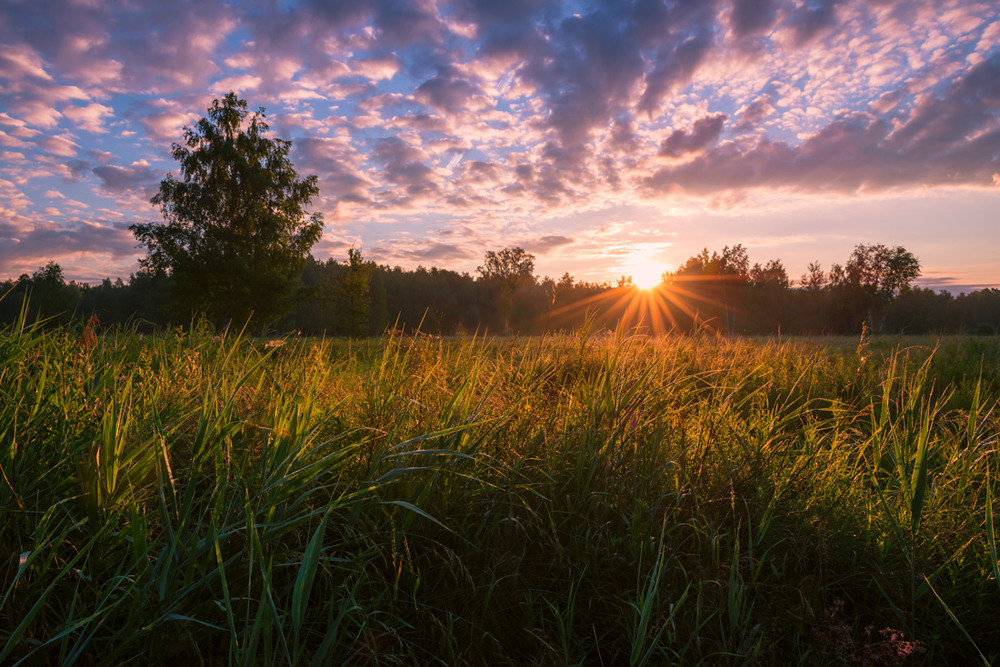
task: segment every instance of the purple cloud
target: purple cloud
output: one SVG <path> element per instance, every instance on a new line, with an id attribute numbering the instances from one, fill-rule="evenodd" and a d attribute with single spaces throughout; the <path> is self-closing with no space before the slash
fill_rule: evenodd
<path id="1" fill-rule="evenodd" d="M 293 144 L 295 155 L 300 158 L 296 163 L 298 171 L 308 174 L 315 173 L 320 176 L 321 186 L 321 194 L 342 201 L 357 203 L 365 203 L 371 201 L 368 192 L 374 185 L 356 165 L 361 161 L 354 150 L 335 139 L 312 137 L 296 139 Z"/>
<path id="2" fill-rule="evenodd" d="M 389 185 L 405 186 L 403 192 L 386 192 L 387 201 L 399 204 L 410 203 L 414 198 L 430 196 L 440 190 L 437 176 L 432 169 L 425 164 L 426 155 L 397 136 L 376 141 L 372 154 L 383 166 L 382 172 Z"/>
<path id="3" fill-rule="evenodd" d="M 535 253 L 547 253 L 554 249 L 574 243 L 574 239 L 566 236 L 558 235 L 546 235 L 533 239 L 527 240 L 521 244 L 526 249 Z"/>
<path id="4" fill-rule="evenodd" d="M 120 193 L 124 192 L 139 191 L 144 198 L 152 193 L 160 179 L 160 175 L 156 170 L 152 169 L 148 163 L 139 162 L 127 167 L 123 167 L 112 165 L 101 165 L 92 169 L 93 174 L 97 176 L 101 183 L 102 187 L 111 192 Z"/>
<path id="5" fill-rule="evenodd" d="M 880 190 L 917 183 L 932 185 L 967 184 L 989 185 L 1000 163 L 1000 54 L 972 68 L 967 76 L 955 82 L 941 97 L 928 97 L 919 103 L 905 123 L 898 127 L 888 119 L 862 112 L 842 115 L 798 146 L 763 138 L 748 148 L 736 143 L 724 144 L 685 165 L 663 168 L 644 181 L 649 190 L 669 190 L 678 186 L 689 192 L 708 193 L 719 190 L 761 187 L 791 187 L 812 191 L 858 192 L 864 190 Z"/>
<path id="6" fill-rule="evenodd" d="M 465 260 L 477 257 L 477 253 L 467 247 L 461 245 L 436 242 L 430 242 L 416 247 L 404 248 L 374 248 L 374 252 L 398 258 L 407 259 L 420 262 L 452 262 L 458 260 Z"/>
<path id="7" fill-rule="evenodd" d="M 494 163 L 473 160 L 462 165 L 465 173 L 465 178 L 468 182 L 476 184 L 490 184 L 498 182 L 502 178 L 503 174 L 501 167 Z"/>
<path id="8" fill-rule="evenodd" d="M 434 75 L 416 88 L 416 98 L 437 110 L 448 113 L 454 113 L 467 107 L 470 101 L 480 95 L 479 89 L 469 79 L 449 70 Z"/>
<path id="9" fill-rule="evenodd" d="M 50 223 L 39 225 L 25 232 L 9 228 L 5 230 L 0 226 L 0 262 L 7 264 L 39 263 L 57 256 L 73 254 L 91 254 L 110 255 L 114 257 L 128 257 L 135 254 L 135 239 L 126 227 L 77 221 L 65 226 Z"/>
<path id="10" fill-rule="evenodd" d="M 673 132 L 661 143 L 659 155 L 676 158 L 694 152 L 700 151 L 718 139 L 727 118 L 726 114 L 716 114 L 711 116 L 707 116 L 695 121 L 690 132 L 678 129 Z"/>
<path id="11" fill-rule="evenodd" d="M 837 21 L 836 9 L 841 0 L 812 0 L 791 13 L 789 23 L 794 33 L 795 44 L 800 47 L 817 37 L 834 26 Z"/>
<path id="12" fill-rule="evenodd" d="M 777 12 L 777 5 L 775 0 L 734 0 L 733 7 L 730 17 L 730 24 L 738 37 L 744 37 L 759 34 L 767 30 L 774 23 Z"/>
<path id="13" fill-rule="evenodd" d="M 732 127 L 733 132 L 743 132 L 750 131 L 758 127 L 761 121 L 767 118 L 773 114 L 775 110 L 772 98 L 768 95 L 761 95 L 739 112 L 739 119 Z"/>
<path id="14" fill-rule="evenodd" d="M 692 36 L 677 44 L 671 50 L 662 52 L 657 59 L 657 66 L 646 78 L 646 89 L 637 107 L 638 111 L 650 115 L 657 111 L 664 98 L 678 87 L 688 83 L 699 65 L 709 53 L 713 36 L 710 28 Z"/>

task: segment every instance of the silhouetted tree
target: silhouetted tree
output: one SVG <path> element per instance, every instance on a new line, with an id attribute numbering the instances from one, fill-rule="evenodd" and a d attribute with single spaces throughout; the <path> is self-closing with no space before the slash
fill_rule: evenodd
<path id="1" fill-rule="evenodd" d="M 378 335 L 386 331 L 392 323 L 389 319 L 387 295 L 385 280 L 385 271 L 370 261 L 369 290 L 369 297 L 368 334 L 373 335 Z"/>
<path id="2" fill-rule="evenodd" d="M 689 258 L 667 281 L 680 282 L 680 287 L 687 292 L 692 303 L 690 307 L 697 312 L 697 319 L 730 333 L 737 331 L 737 314 L 742 288 L 749 283 L 749 258 L 746 250 L 740 243 L 732 247 L 725 246 L 721 253 L 713 252 L 710 256 L 707 247 L 700 253 Z"/>
<path id="3" fill-rule="evenodd" d="M 790 285 L 790 281 L 785 268 L 782 264 L 780 260 L 769 260 L 766 265 L 762 267 L 759 263 L 755 263 L 750 272 L 749 278 L 753 287 L 760 289 L 787 289 Z"/>
<path id="4" fill-rule="evenodd" d="M 783 265 L 779 259 L 772 259 L 763 266 L 756 262 L 749 274 L 750 282 L 746 290 L 747 295 L 744 300 L 744 308 L 748 322 L 748 331 L 766 333 L 789 331 L 786 321 L 789 287 L 791 282 Z"/>
<path id="5" fill-rule="evenodd" d="M 51 325 L 68 322 L 72 314 L 75 298 L 79 296 L 79 287 L 66 284 L 61 266 L 53 261 L 49 261 L 45 266 L 34 271 L 30 277 L 22 276 L 21 282 L 28 296 L 29 319 L 47 319 Z"/>
<path id="6" fill-rule="evenodd" d="M 337 287 L 337 292 L 341 315 L 343 320 L 342 325 L 346 334 L 353 337 L 360 337 L 368 334 L 369 322 L 369 311 L 371 303 L 370 286 L 370 278 L 373 264 L 364 261 L 360 251 L 352 247 L 348 252 L 348 258 L 347 269 L 342 276 Z"/>
<path id="7" fill-rule="evenodd" d="M 965 294 L 961 294 L 954 299 L 953 315 L 948 319 L 954 322 L 960 331 L 980 335 L 996 335 L 1000 330 L 1000 289 L 988 288 Z"/>
<path id="8" fill-rule="evenodd" d="M 267 138 L 264 109 L 249 115 L 246 103 L 231 92 L 208 108 L 208 116 L 184 132 L 185 143 L 172 146 L 172 155 L 180 164 L 182 180 L 167 175 L 151 202 L 160 206 L 166 225 L 154 222 L 130 225 L 139 243 L 147 248 L 147 256 L 139 262 L 146 269 L 169 276 L 175 304 L 183 313 L 202 312 L 219 322 L 248 320 L 252 312 L 257 323 L 267 323 L 289 309 L 299 285 L 298 278 L 310 249 L 320 237 L 323 219 L 319 213 L 308 214 L 304 209 L 318 192 L 317 176 L 299 178 L 288 157 L 291 142 Z"/>
<path id="9" fill-rule="evenodd" d="M 953 324 L 948 316 L 953 303 L 953 297 L 947 292 L 936 293 L 930 289 L 913 288 L 902 290 L 886 307 L 884 317 L 884 329 L 895 333 L 908 334 L 948 333 Z"/>
<path id="10" fill-rule="evenodd" d="M 914 255 L 901 246 L 890 249 L 882 244 L 870 245 L 859 244 L 855 248 L 845 267 L 847 281 L 860 287 L 865 291 L 885 301 L 889 300 L 903 289 L 910 287 L 912 283 L 920 274 L 920 263 Z"/>
<path id="11" fill-rule="evenodd" d="M 554 309 L 559 309 L 568 306 L 574 302 L 573 295 L 575 278 L 566 271 L 555 284 L 553 296 L 553 305 Z"/>
<path id="12" fill-rule="evenodd" d="M 489 251 L 485 253 L 483 265 L 477 268 L 481 280 L 495 289 L 495 302 L 503 316 L 503 329 L 505 334 L 509 333 L 511 312 L 515 293 L 518 289 L 535 283 L 534 270 L 534 256 L 518 246 L 497 251 Z"/>
<path id="13" fill-rule="evenodd" d="M 866 319 L 871 331 L 880 331 L 882 327 L 882 315 L 886 304 L 903 289 L 911 288 L 912 283 L 920 274 L 920 264 L 916 257 L 902 247 L 889 248 L 881 244 L 873 245 L 858 244 L 854 249 L 846 265 L 842 269 L 838 264 L 831 270 L 830 287 L 839 291 L 841 300 L 848 302 L 841 312 L 848 312 L 856 323 Z"/>
<path id="14" fill-rule="evenodd" d="M 802 288 L 812 291 L 816 291 L 822 289 L 827 282 L 827 277 L 822 268 L 820 262 L 817 261 L 809 263 L 807 272 L 800 277 L 800 281 Z"/>

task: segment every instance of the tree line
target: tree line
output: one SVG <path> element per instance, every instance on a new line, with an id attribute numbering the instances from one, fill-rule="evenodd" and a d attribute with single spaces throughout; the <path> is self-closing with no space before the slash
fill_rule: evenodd
<path id="1" fill-rule="evenodd" d="M 746 249 L 740 244 L 710 253 L 707 248 L 664 276 L 658 288 L 642 292 L 625 275 L 613 283 L 589 283 L 565 274 L 558 279 L 534 275 L 534 257 L 521 247 L 487 251 L 475 275 L 436 268 L 410 270 L 375 264 L 352 247 L 345 262 L 317 260 L 310 252 L 322 233 L 323 217 L 305 210 L 319 191 L 315 175 L 299 177 L 289 159 L 291 142 L 269 138 L 264 108 L 249 113 L 246 102 L 231 92 L 211 105 L 196 126 L 185 128 L 183 142 L 172 144 L 172 155 L 179 163 L 179 176 L 168 175 L 151 201 L 160 208 L 162 219 L 129 226 L 146 253 L 128 282 L 106 279 L 98 286 L 67 282 L 57 262 L 0 284 L 0 323 L 12 323 L 22 316 L 52 324 L 96 317 L 101 323 L 159 327 L 206 321 L 219 328 L 234 326 L 256 331 L 355 336 L 378 334 L 392 327 L 438 334 L 481 332 L 533 334 L 590 327 L 624 328 L 655 333 L 707 330 L 730 334 L 853 334 L 861 331 L 911 333 L 995 333 L 1000 327 L 1000 290 L 988 289 L 957 297 L 912 286 L 920 271 L 919 260 L 901 246 L 858 245 L 843 265 L 835 264 L 827 271 L 814 262 L 795 288 L 779 259 L 751 266 Z"/>
<path id="2" fill-rule="evenodd" d="M 957 295 L 913 286 L 920 265 L 904 248 L 859 244 L 845 263 L 824 271 L 816 262 L 795 282 L 778 259 L 750 266 L 745 248 L 739 245 L 694 255 L 651 290 L 639 290 L 628 276 L 602 283 L 579 281 L 568 273 L 557 279 L 534 276 L 534 257 L 519 247 L 487 252 L 476 274 L 433 267 L 407 269 L 374 263 L 352 248 L 345 260 L 319 260 L 308 254 L 286 313 L 257 328 L 276 333 L 299 332 L 305 335 L 353 336 L 379 335 L 390 328 L 450 336 L 478 332 L 532 334 L 621 327 L 649 333 L 709 331 L 732 335 L 856 335 L 866 329 L 874 333 L 919 334 L 997 334 L 1000 330 L 1000 289 L 984 289 Z M 58 263 L 50 262 L 33 273 L 0 283 L 0 324 L 16 322 L 24 306 L 28 321 L 42 320 L 53 326 L 97 317 L 103 326 L 133 324 L 146 329 L 188 325 L 204 314 L 217 327 L 246 324 L 223 313 L 196 313 L 178 305 L 167 275 L 141 270 L 126 281 L 106 279 L 98 286 L 66 280 Z"/>

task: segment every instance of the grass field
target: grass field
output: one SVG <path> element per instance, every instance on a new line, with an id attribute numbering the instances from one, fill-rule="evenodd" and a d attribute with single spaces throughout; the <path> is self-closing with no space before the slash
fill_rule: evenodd
<path id="1" fill-rule="evenodd" d="M 1000 465 L 1000 344 L 996 338 L 747 340 L 705 336 L 660 338 L 585 335 L 522 339 L 446 338 L 392 335 L 365 341 L 287 339 L 283 344 L 201 331 L 154 334 L 18 327 L 0 334 L 0 663 L 53 664 L 744 664 L 986 664 L 1000 659 L 1000 584 L 995 523 Z"/>

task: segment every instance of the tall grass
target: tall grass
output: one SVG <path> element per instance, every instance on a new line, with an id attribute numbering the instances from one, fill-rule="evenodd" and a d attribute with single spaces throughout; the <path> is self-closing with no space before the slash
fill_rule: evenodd
<path id="1" fill-rule="evenodd" d="M 370 341 L 288 340 L 277 343 L 200 330 L 145 336 L 118 330 L 94 338 L 74 328 L 44 331 L 23 321 L 0 335 L 0 663 L 119 664 L 123 662 L 237 664 L 595 664 L 729 663 L 888 664 L 1000 659 L 1000 634 L 990 613 L 1000 605 L 995 515 L 1000 357 L 980 340 L 752 341 L 703 336 L 657 339 L 623 335 L 498 339 L 387 335 Z"/>

